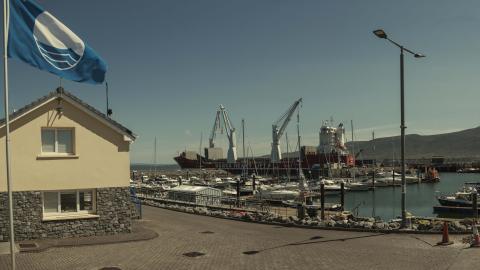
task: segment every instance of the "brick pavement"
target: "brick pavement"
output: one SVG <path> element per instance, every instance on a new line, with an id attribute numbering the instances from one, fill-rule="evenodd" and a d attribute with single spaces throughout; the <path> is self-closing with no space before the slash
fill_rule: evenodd
<path id="1" fill-rule="evenodd" d="M 467 249 L 465 245 L 460 244 L 461 236 L 451 236 L 458 244 L 447 247 L 437 247 L 433 245 L 440 239 L 440 235 L 428 235 L 382 234 L 304 229 L 248 223 L 187 214 L 157 208 L 145 207 L 143 225 L 157 232 L 159 237 L 146 241 L 90 246 L 54 248 L 38 253 L 22 253 L 17 255 L 18 269 L 23 270 L 80 269 L 91 270 L 109 266 L 116 266 L 122 269 L 278 269 L 436 269 L 473 269 L 480 264 L 480 249 Z M 0 256 L 0 269 L 7 269 L 8 256 Z M 192 258 L 182 255 L 189 252 L 200 252 L 206 255 Z"/>

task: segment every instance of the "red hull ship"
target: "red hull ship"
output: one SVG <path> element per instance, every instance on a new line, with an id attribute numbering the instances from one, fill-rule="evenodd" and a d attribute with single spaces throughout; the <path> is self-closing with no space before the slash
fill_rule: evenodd
<path id="1" fill-rule="evenodd" d="M 270 157 L 263 157 L 249 158 L 244 161 L 240 158 L 234 163 L 228 163 L 227 159 L 223 159 L 211 160 L 192 152 L 187 151 L 182 153 L 174 159 L 182 169 L 221 169 L 236 175 L 242 174 L 244 166 L 248 175 L 254 174 L 261 175 L 285 175 L 289 170 L 291 175 L 298 175 L 298 157 L 285 158 L 281 159 L 279 163 L 272 163 Z M 341 154 L 333 152 L 328 154 L 313 152 L 308 152 L 308 150 L 316 147 L 306 146 L 302 147 L 302 167 L 304 174 L 308 175 L 313 171 L 324 167 L 325 164 L 342 164 L 342 166 L 354 166 L 354 157 L 349 154 Z"/>
<path id="2" fill-rule="evenodd" d="M 209 147 L 205 149 L 205 156 L 202 156 L 195 152 L 189 151 L 183 152 L 174 159 L 182 169 L 219 169 L 224 170 L 233 174 L 243 174 L 278 175 L 290 173 L 292 175 L 298 175 L 298 167 L 301 167 L 305 175 L 309 175 L 316 170 L 318 171 L 330 168 L 332 164 L 336 167 L 349 167 L 355 164 L 354 157 L 347 150 L 345 146 L 345 131 L 343 124 L 333 127 L 333 120 L 323 122 L 319 135 L 320 142 L 318 147 L 312 146 L 304 146 L 300 148 L 300 157 L 296 153 L 295 158 L 291 155 L 282 158 L 282 154 L 280 150 L 280 139 L 294 113 L 297 112 L 297 125 L 298 141 L 297 145 L 300 145 L 300 132 L 299 128 L 300 120 L 298 109 L 303 99 L 297 99 L 288 109 L 272 126 L 272 149 L 270 157 L 242 158 L 237 158 L 235 129 L 230 120 L 227 112 L 224 106 L 220 105 L 217 111 L 211 135 L 209 139 Z M 222 148 L 215 147 L 214 141 L 218 130 L 225 131 L 229 142 L 229 147 L 227 153 L 227 159 L 223 158 L 223 152 Z M 298 166 L 299 158 L 302 166 Z"/>

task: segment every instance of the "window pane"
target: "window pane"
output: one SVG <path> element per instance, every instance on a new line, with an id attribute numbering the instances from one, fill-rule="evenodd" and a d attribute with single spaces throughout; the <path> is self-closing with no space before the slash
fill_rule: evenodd
<path id="1" fill-rule="evenodd" d="M 57 130 L 58 149 L 57 152 L 62 153 L 72 153 L 72 130 Z"/>
<path id="2" fill-rule="evenodd" d="M 55 152 L 55 131 L 53 130 L 42 130 L 41 138 L 42 140 L 42 152 Z"/>
<path id="3" fill-rule="evenodd" d="M 58 193 L 56 192 L 44 192 L 44 212 L 47 213 L 53 213 L 58 212 Z"/>
<path id="4" fill-rule="evenodd" d="M 80 210 L 93 210 L 93 192 L 91 191 L 80 191 L 79 193 L 80 199 L 79 197 Z"/>
<path id="5" fill-rule="evenodd" d="M 77 211 L 76 198 L 76 192 L 62 192 L 60 196 L 61 198 L 61 212 L 75 212 Z"/>

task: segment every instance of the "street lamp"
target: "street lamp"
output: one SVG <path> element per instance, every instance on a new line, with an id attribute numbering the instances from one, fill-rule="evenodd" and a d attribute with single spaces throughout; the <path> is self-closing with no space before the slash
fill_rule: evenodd
<path id="1" fill-rule="evenodd" d="M 416 53 L 408 49 L 394 41 L 389 38 L 383 29 L 377 29 L 372 32 L 379 38 L 388 40 L 391 43 L 400 48 L 400 80 L 401 102 L 401 123 L 400 127 L 401 131 L 401 167 L 402 175 L 401 173 L 402 187 L 401 203 L 402 217 L 402 222 L 401 227 L 405 229 L 407 225 L 406 220 L 406 185 L 405 174 L 406 170 L 405 159 L 405 128 L 406 130 L 405 121 L 404 98 L 404 51 L 409 53 L 416 58 L 422 58 L 426 56 L 424 54 Z"/>

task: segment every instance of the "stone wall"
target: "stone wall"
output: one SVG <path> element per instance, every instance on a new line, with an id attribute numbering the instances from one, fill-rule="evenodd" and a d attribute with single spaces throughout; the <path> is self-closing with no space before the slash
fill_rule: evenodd
<path id="1" fill-rule="evenodd" d="M 14 218 L 15 234 L 16 240 L 22 240 L 44 238 L 80 237 L 84 236 L 103 235 L 131 232 L 132 226 L 132 212 L 133 208 L 128 187 L 121 187 L 117 188 L 104 188 L 96 189 L 96 205 L 98 218 L 66 220 L 42 221 L 42 193 L 38 191 L 13 192 L 14 208 Z M 7 241 L 9 233 L 8 202 L 8 196 L 6 192 L 0 192 L 0 241 Z"/>

